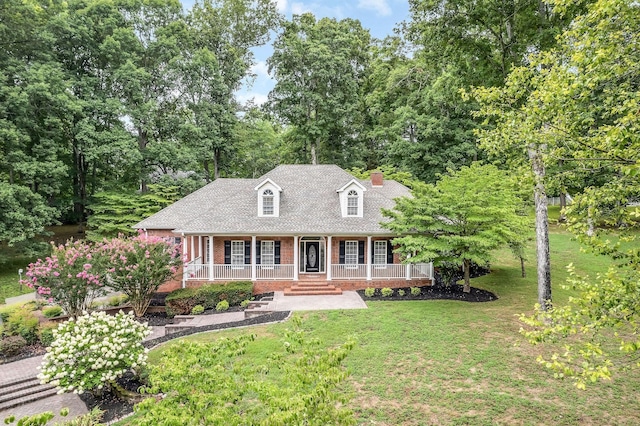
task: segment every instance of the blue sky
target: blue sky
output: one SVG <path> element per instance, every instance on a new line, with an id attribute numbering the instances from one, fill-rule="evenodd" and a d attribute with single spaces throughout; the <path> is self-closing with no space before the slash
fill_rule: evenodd
<path id="1" fill-rule="evenodd" d="M 408 18 L 408 0 L 301 0 L 273 0 L 277 3 L 279 11 L 289 18 L 294 14 L 309 12 L 313 13 L 317 18 L 328 17 L 339 19 L 349 18 L 358 19 L 365 28 L 369 29 L 373 37 L 382 38 L 392 33 L 397 24 Z M 244 87 L 238 95 L 238 99 L 243 102 L 253 98 L 256 104 L 260 104 L 266 101 L 269 92 L 274 84 L 267 72 L 266 59 L 270 56 L 272 49 L 268 46 L 254 50 L 256 61 L 253 71 L 257 76 L 251 87 Z M 186 9 L 190 8 L 197 0 L 180 0 Z"/>

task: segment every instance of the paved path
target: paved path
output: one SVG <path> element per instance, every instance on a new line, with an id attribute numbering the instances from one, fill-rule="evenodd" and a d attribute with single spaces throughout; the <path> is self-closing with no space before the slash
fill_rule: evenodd
<path id="1" fill-rule="evenodd" d="M 275 311 L 300 311 L 338 309 L 366 309 L 367 307 L 365 303 L 355 291 L 346 291 L 341 295 L 315 296 L 284 296 L 283 292 L 275 292 L 273 300 L 269 304 L 269 309 Z M 85 405 L 76 394 L 61 394 L 0 412 L 0 424 L 4 424 L 4 419 L 11 415 L 15 415 L 17 419 L 28 415 L 51 411 L 57 415 L 49 424 L 71 419 L 87 412 Z M 38 367 L 42 361 L 42 355 L 6 364 L 0 364 L 0 385 L 21 378 L 35 377 L 39 372 Z M 196 321 L 196 327 L 244 320 L 244 312 L 230 312 L 218 314 L 197 316 L 194 320 Z M 152 333 L 145 340 L 153 339 L 164 335 L 165 331 L 163 326 L 152 326 Z M 69 408 L 70 414 L 65 418 L 58 416 L 60 409 L 65 407 Z"/>

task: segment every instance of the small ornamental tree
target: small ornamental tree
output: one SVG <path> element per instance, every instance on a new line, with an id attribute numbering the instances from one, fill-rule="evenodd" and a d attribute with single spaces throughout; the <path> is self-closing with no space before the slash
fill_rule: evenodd
<path id="1" fill-rule="evenodd" d="M 490 261 L 491 252 L 498 247 L 521 240 L 528 230 L 526 217 L 522 215 L 523 202 L 518 196 L 515 185 L 506 174 L 494 166 L 476 163 L 443 176 L 436 184 L 416 187 L 413 198 L 401 198 L 397 200 L 395 210 L 383 210 L 383 214 L 392 220 L 382 225 L 402 236 L 393 240 L 400 246 L 398 251 L 406 257 L 408 262 L 419 262 L 432 261 L 437 265 L 453 264 L 464 267 L 464 292 L 470 292 L 470 267 L 472 263 L 483 265 Z"/>
<path id="2" fill-rule="evenodd" d="M 93 245 L 80 241 L 69 241 L 64 245 L 56 246 L 52 244 L 52 254 L 43 260 L 39 259 L 28 266 L 25 279 L 20 282 L 35 289 L 37 293 L 51 299 L 60 305 L 70 317 L 76 317 L 89 309 L 94 298 L 104 294 L 102 270 L 99 259 L 95 257 Z"/>
<path id="3" fill-rule="evenodd" d="M 180 261 L 178 246 L 160 237 L 141 234 L 132 238 L 126 238 L 122 236 L 109 240 L 104 240 L 98 251 L 108 265 L 107 274 L 107 280 L 110 287 L 127 295 L 136 316 L 139 317 L 145 314 L 153 295 L 164 282 L 176 274 Z"/>
<path id="4" fill-rule="evenodd" d="M 39 377 L 43 384 L 49 383 L 59 388 L 59 393 L 70 392 L 81 394 L 87 391 L 99 394 L 110 387 L 117 391 L 121 391 L 115 381 L 130 369 L 135 371 L 146 364 L 148 350 L 142 346 L 142 341 L 151 331 L 148 326 L 135 320 L 132 315 L 120 312 L 114 316 L 110 316 L 103 312 L 94 312 L 63 323 L 53 332 L 54 340 L 44 356 Z"/>

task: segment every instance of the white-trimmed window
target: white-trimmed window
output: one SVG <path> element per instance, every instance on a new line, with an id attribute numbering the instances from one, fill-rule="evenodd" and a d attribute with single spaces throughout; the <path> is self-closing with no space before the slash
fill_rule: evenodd
<path id="1" fill-rule="evenodd" d="M 262 214 L 265 216 L 270 216 L 274 215 L 274 195 L 272 189 L 267 189 L 263 191 L 262 198 L 263 196 L 262 205 Z"/>
<path id="2" fill-rule="evenodd" d="M 353 190 L 350 190 L 347 195 L 347 215 L 350 216 L 357 216 L 358 214 L 358 209 L 359 197 L 357 191 Z"/>
<path id="3" fill-rule="evenodd" d="M 245 253 L 244 255 L 245 247 L 245 241 L 231 241 L 231 266 L 244 266 L 244 261 Z"/>
<path id="4" fill-rule="evenodd" d="M 358 264 L 358 241 L 345 241 L 345 265 L 347 265 L 347 268 L 356 268 Z"/>
<path id="5" fill-rule="evenodd" d="M 261 241 L 261 257 L 260 262 L 263 267 L 271 267 L 272 269 L 275 262 L 275 246 L 274 241 Z"/>
<path id="6" fill-rule="evenodd" d="M 387 262 L 387 240 L 382 240 L 380 241 L 374 241 L 373 264 L 375 265 L 379 265 L 378 268 L 383 267 Z"/>

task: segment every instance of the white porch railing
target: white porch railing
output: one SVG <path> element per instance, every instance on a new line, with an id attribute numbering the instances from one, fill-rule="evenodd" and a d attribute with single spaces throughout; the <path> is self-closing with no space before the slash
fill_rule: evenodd
<path id="1" fill-rule="evenodd" d="M 331 266 L 332 279 L 366 279 L 367 273 L 367 268 L 366 264 L 349 265 L 341 264 L 335 265 L 335 264 Z"/>
<path id="2" fill-rule="evenodd" d="M 294 273 L 294 265 L 290 264 L 278 264 L 274 265 L 256 265 L 256 271 L 257 279 L 261 280 L 288 279 L 292 280 Z"/>
<path id="3" fill-rule="evenodd" d="M 246 264 L 242 265 L 220 264 L 213 264 L 213 275 L 214 279 L 219 280 L 251 280 L 251 265 Z"/>
<path id="4" fill-rule="evenodd" d="M 372 279 L 401 279 L 406 278 L 406 265 L 400 264 L 386 264 L 382 265 L 378 264 L 373 264 L 375 265 L 371 265 L 371 273 Z"/>
<path id="5" fill-rule="evenodd" d="M 202 258 L 198 257 L 192 261 L 185 264 L 184 267 L 184 275 L 187 280 L 207 280 L 209 277 L 209 271 L 208 264 L 202 264 Z"/>
<path id="6" fill-rule="evenodd" d="M 411 264 L 411 278 L 420 279 L 433 279 L 433 263 L 420 263 L 418 264 Z"/>

